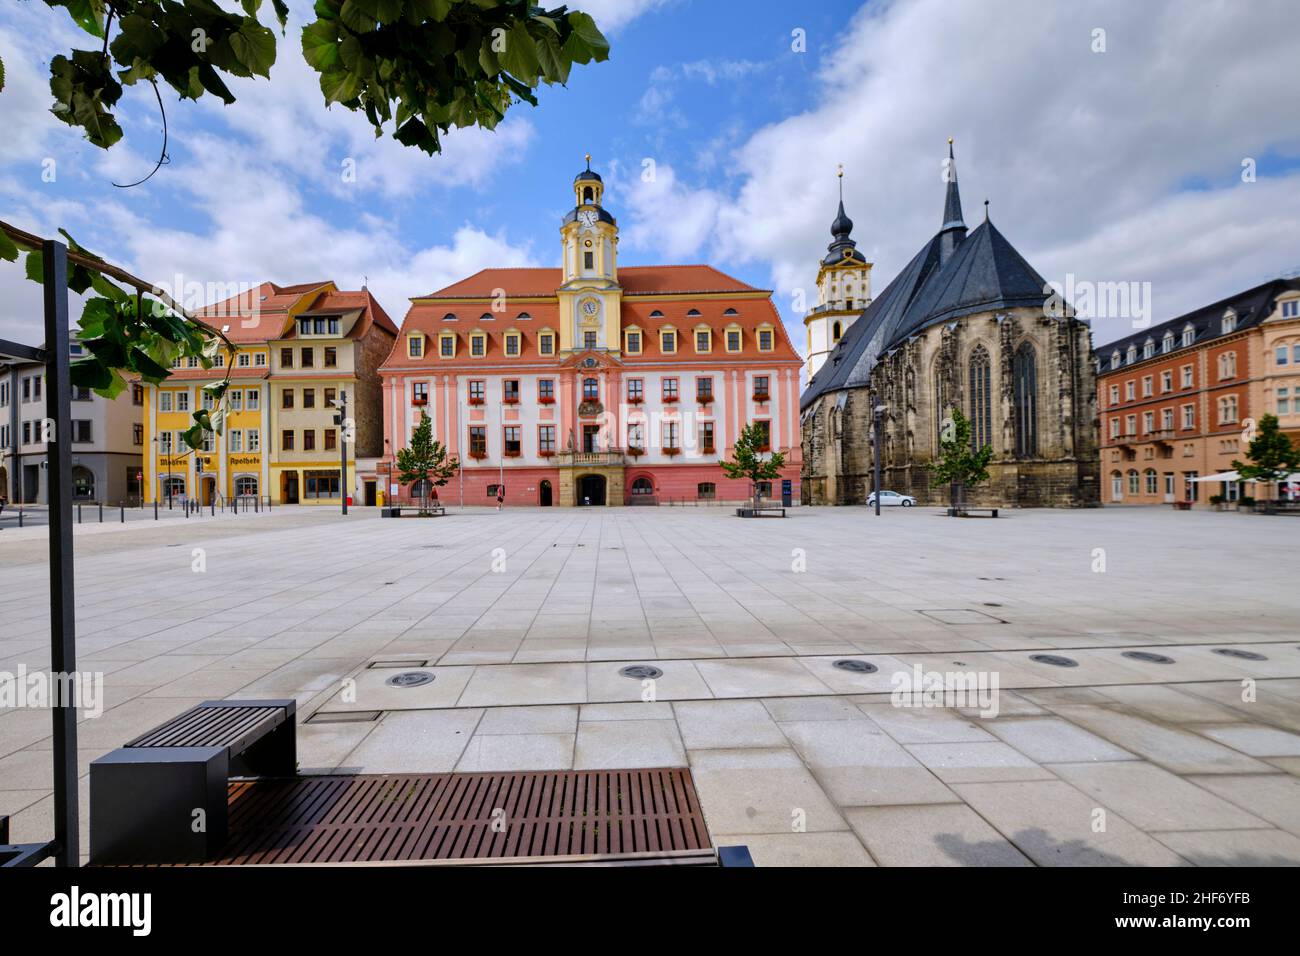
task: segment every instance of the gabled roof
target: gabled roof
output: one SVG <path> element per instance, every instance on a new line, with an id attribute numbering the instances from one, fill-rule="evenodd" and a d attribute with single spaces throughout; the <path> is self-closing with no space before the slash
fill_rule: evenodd
<path id="1" fill-rule="evenodd" d="M 1278 296 L 1289 291 L 1300 291 L 1300 278 L 1277 278 L 1139 331 L 1094 348 L 1094 356 L 1101 360 L 1101 372 L 1108 372 L 1127 364 L 1127 350 L 1131 344 L 1138 349 L 1137 363 L 1144 361 L 1142 351 L 1147 339 L 1153 340 L 1157 348 L 1156 358 L 1182 349 L 1182 332 L 1189 324 L 1194 330 L 1193 346 L 1223 335 L 1222 320 L 1227 310 L 1232 309 L 1237 316 L 1233 333 L 1255 326 L 1271 314 Z M 1172 332 L 1175 338 L 1174 348 L 1168 353 L 1160 351 L 1166 332 Z M 1117 350 L 1120 354 L 1120 366 L 1112 366 L 1111 357 Z"/>
<path id="2" fill-rule="evenodd" d="M 618 268 L 618 281 L 625 295 L 702 293 L 713 292 L 761 291 L 708 265 L 666 265 L 662 266 L 627 266 Z M 491 298 L 503 291 L 506 296 L 554 298 L 563 280 L 562 269 L 557 268 L 488 268 L 418 299 L 475 298 Z"/>

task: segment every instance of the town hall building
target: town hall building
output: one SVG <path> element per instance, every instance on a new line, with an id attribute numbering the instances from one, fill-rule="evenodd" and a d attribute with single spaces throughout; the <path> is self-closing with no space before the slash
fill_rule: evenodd
<path id="1" fill-rule="evenodd" d="M 935 483 L 931 471 L 951 409 L 960 408 L 972 423 L 972 445 L 993 447 L 989 481 L 966 494 L 968 504 L 1003 506 L 1088 506 L 1100 503 L 1095 381 L 1088 325 L 1067 307 L 1053 308 L 1048 284 L 987 218 L 973 231 L 964 222 L 950 140 L 945 209 L 940 229 L 871 303 L 847 324 L 839 317 L 841 336 L 814 372 L 802 396 L 803 492 L 805 504 L 861 504 L 872 491 L 875 415 L 881 416 L 882 488 L 913 496 L 922 504 L 946 504 L 950 490 Z M 842 254 L 848 240 L 842 202 L 833 232 Z"/>
<path id="2" fill-rule="evenodd" d="M 742 428 L 755 422 L 766 437 L 768 450 L 786 452 L 786 466 L 780 478 L 759 491 L 798 501 L 800 438 L 798 416 L 800 359 L 785 332 L 769 291 L 757 289 L 707 265 L 621 266 L 618 260 L 618 221 L 602 204 L 604 183 L 589 161 L 573 182 L 574 205 L 560 224 L 562 263 L 558 268 L 489 268 L 413 301 L 399 336 L 383 368 L 385 452 L 379 468 L 388 500 L 409 501 L 419 490 L 398 481 L 394 458 L 426 413 L 435 435 L 461 463 L 460 473 L 438 494 L 444 501 L 471 505 L 496 503 L 551 506 L 743 501 L 752 494 L 748 481 L 726 479 L 718 460 L 729 458 Z"/>

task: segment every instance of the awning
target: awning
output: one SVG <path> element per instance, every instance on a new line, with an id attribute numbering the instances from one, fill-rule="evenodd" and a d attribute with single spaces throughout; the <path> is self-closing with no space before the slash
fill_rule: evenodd
<path id="1" fill-rule="evenodd" d="M 1243 480 L 1235 470 L 1194 478 L 1189 480 L 1194 482 L 1227 481 L 1236 481 Z M 1287 476 L 1286 481 L 1291 482 L 1300 482 L 1300 471 Z M 1244 479 L 1254 483 L 1255 479 Z"/>

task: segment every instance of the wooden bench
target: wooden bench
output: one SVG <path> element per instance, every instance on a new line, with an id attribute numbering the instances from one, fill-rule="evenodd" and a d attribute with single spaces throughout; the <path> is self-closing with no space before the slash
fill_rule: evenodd
<path id="1" fill-rule="evenodd" d="M 410 511 L 420 515 L 420 509 L 416 507 L 396 506 L 384 506 L 382 510 L 381 516 L 387 518 L 399 518 L 403 516 L 403 511 Z M 440 504 L 435 503 L 422 510 L 424 515 L 444 516 L 446 512 L 445 507 Z"/>
<path id="2" fill-rule="evenodd" d="M 1175 510 L 1189 510 L 1192 508 L 1193 502 L 1189 500 L 1176 500 L 1171 503 Z"/>
<path id="3" fill-rule="evenodd" d="M 296 700 L 292 699 L 205 701 L 90 764 L 90 862 L 95 863 L 164 863 L 197 862 L 213 859 L 228 836 L 228 785 L 231 777 L 296 776 Z"/>
<path id="4" fill-rule="evenodd" d="M 948 508 L 946 511 L 948 517 L 977 517 L 981 516 L 995 518 L 999 517 L 999 509 L 995 508 L 970 508 L 958 509 Z"/>

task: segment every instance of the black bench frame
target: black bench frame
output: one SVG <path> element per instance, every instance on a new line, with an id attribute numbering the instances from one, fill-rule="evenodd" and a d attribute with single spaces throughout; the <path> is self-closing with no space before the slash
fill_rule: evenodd
<path id="1" fill-rule="evenodd" d="M 214 858 L 228 836 L 228 784 L 231 777 L 297 775 L 295 699 L 206 701 L 90 763 L 90 863 L 197 863 Z"/>
<path id="2" fill-rule="evenodd" d="M 736 515 L 740 517 L 756 518 L 769 517 L 779 517 L 784 518 L 786 509 L 782 506 L 775 505 L 773 506 L 761 506 L 757 508 L 750 506 L 741 507 L 736 509 Z"/>
<path id="3" fill-rule="evenodd" d="M 999 508 L 968 508 L 958 509 L 948 508 L 946 511 L 948 517 L 971 517 L 981 515 L 988 517 L 995 518 L 999 517 Z"/>

